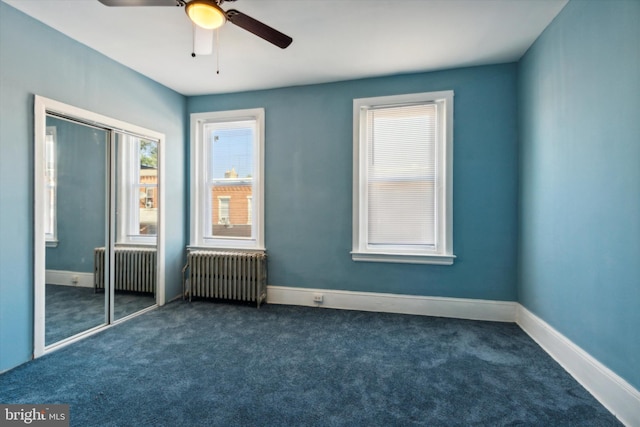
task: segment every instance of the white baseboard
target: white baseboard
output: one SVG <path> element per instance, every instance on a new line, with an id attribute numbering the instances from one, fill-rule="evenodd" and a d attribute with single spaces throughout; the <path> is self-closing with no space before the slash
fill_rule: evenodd
<path id="1" fill-rule="evenodd" d="M 281 304 L 305 306 L 312 306 L 328 308 L 392 313 L 422 315 L 486 321 L 514 322 L 518 303 L 514 302 L 421 296 L 319 289 L 298 288 L 274 286 L 268 286 L 267 297 L 267 302 L 273 304 Z M 323 303 L 314 303 L 314 295 L 322 295 Z"/>
<path id="2" fill-rule="evenodd" d="M 616 374 L 546 323 L 518 303 L 514 302 L 418 296 L 348 291 L 268 286 L 267 303 L 392 313 L 422 315 L 488 321 L 515 322 L 572 376 L 626 426 L 640 427 L 640 392 Z M 322 303 L 314 303 L 314 296 L 322 296 Z"/>
<path id="3" fill-rule="evenodd" d="M 94 274 L 92 273 L 57 270 L 46 270 L 45 275 L 45 283 L 49 284 L 80 287 L 94 287 Z"/>
<path id="4" fill-rule="evenodd" d="M 615 373 L 594 358 L 548 324 L 522 306 L 518 304 L 516 323 L 588 391 L 626 426 L 640 426 L 640 392 Z"/>

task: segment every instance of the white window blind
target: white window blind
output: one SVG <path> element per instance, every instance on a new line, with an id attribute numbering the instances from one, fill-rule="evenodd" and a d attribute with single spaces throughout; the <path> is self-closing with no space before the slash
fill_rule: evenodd
<path id="1" fill-rule="evenodd" d="M 436 247 L 436 223 L 437 219 L 435 194 L 436 178 L 436 108 L 434 104 L 425 104 L 373 109 L 367 111 L 367 133 L 368 169 L 367 177 L 368 241 L 369 245 L 414 245 Z"/>
<path id="2" fill-rule="evenodd" d="M 353 239 L 352 260 L 359 261 L 417 263 L 449 265 L 453 263 L 452 213 L 453 91 L 435 92 L 354 99 L 354 162 Z"/>

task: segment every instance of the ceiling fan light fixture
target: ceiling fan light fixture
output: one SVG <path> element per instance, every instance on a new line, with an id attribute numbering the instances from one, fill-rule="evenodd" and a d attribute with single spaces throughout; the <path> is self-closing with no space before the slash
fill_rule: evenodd
<path id="1" fill-rule="evenodd" d="M 215 29 L 221 27 L 227 20 L 225 12 L 214 2 L 210 0 L 193 0 L 185 5 L 185 11 L 193 23 L 205 29 Z"/>

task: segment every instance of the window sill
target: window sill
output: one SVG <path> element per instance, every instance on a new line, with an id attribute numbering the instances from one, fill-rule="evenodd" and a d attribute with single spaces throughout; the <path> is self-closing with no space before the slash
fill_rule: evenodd
<path id="1" fill-rule="evenodd" d="M 427 255 L 405 254 L 358 252 L 351 252 L 353 261 L 368 262 L 406 263 L 413 264 L 452 265 L 456 255 Z"/>
<path id="2" fill-rule="evenodd" d="M 215 246 L 199 245 L 189 245 L 186 247 L 188 251 L 201 251 L 224 252 L 236 252 L 259 253 L 266 254 L 266 248 L 257 248 L 225 247 Z"/>
<path id="3" fill-rule="evenodd" d="M 134 248 L 138 247 L 145 248 L 154 248 L 157 246 L 155 242 L 116 242 L 115 245 L 116 248 Z"/>

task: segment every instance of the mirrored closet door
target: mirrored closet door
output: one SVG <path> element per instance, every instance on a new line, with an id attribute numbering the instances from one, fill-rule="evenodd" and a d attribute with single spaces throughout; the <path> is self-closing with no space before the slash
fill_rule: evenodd
<path id="1" fill-rule="evenodd" d="M 46 115 L 45 163 L 45 201 L 44 205 L 45 223 L 45 345 L 50 345 L 105 323 L 105 293 L 94 288 L 94 249 L 106 246 L 107 239 L 105 223 L 108 216 L 107 207 L 107 154 L 109 133 L 103 129 L 53 116 Z"/>
<path id="2" fill-rule="evenodd" d="M 115 172 L 116 234 L 114 256 L 114 318 L 120 319 L 155 304 L 156 274 L 158 209 L 159 205 L 158 194 L 158 141 L 130 134 L 115 131 Z"/>
<path id="3" fill-rule="evenodd" d="M 162 205 L 163 195 L 161 183 L 163 135 L 155 132 L 42 97 L 35 96 L 34 207 L 34 357 L 41 355 L 164 303 L 164 288 L 162 254 Z"/>

